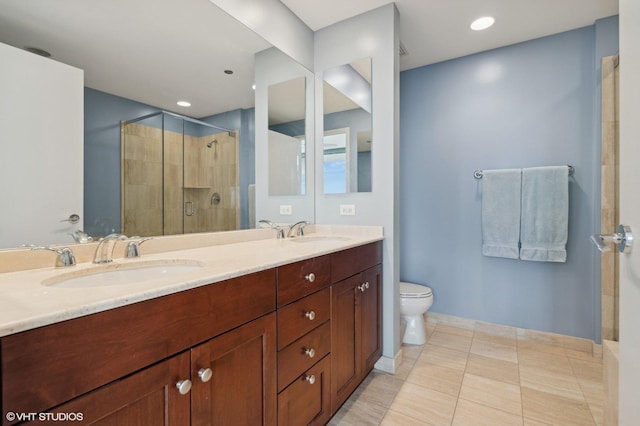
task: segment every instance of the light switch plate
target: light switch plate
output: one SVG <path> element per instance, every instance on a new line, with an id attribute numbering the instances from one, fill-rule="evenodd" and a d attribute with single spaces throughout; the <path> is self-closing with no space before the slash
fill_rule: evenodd
<path id="1" fill-rule="evenodd" d="M 280 214 L 283 215 L 292 215 L 292 206 L 290 205 L 280 205 Z"/>
<path id="2" fill-rule="evenodd" d="M 355 216 L 356 212 L 355 211 L 355 205 L 353 204 L 341 204 L 340 207 L 340 215 L 343 216 Z"/>

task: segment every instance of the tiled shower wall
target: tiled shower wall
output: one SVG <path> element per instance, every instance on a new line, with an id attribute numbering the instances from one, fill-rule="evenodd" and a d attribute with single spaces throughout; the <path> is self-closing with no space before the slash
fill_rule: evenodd
<path id="1" fill-rule="evenodd" d="M 163 158 L 162 133 L 161 129 L 133 123 L 123 127 L 122 166 L 122 232 L 127 235 L 149 236 L 163 234 Z"/>
<path id="2" fill-rule="evenodd" d="M 617 206 L 618 182 L 618 130 L 619 126 L 618 115 L 618 55 L 602 58 L 602 157 L 601 224 L 601 234 L 614 234 L 619 223 Z M 609 252 L 602 253 L 601 261 L 602 321 L 602 340 L 618 340 L 618 251 L 615 249 Z"/>
<path id="3" fill-rule="evenodd" d="M 193 203 L 193 215 L 185 215 L 184 228 L 185 233 L 233 230 L 239 228 L 238 157 L 238 132 L 224 132 L 198 138 L 185 136 L 184 153 L 185 157 L 184 182 L 184 201 Z M 219 203 L 213 198 L 216 193 L 219 197 Z M 213 141 L 210 147 L 206 146 Z"/>
<path id="4" fill-rule="evenodd" d="M 123 193 L 122 197 L 123 209 L 122 216 L 123 234 L 144 236 L 232 230 L 239 228 L 238 172 L 238 132 L 222 133 L 200 137 L 185 135 L 172 131 L 164 131 L 164 161 L 163 156 L 162 130 L 134 122 L 123 127 L 123 166 L 122 171 Z M 214 193 L 219 194 L 220 203 L 214 201 Z M 213 140 L 217 140 L 210 148 L 206 145 Z"/>

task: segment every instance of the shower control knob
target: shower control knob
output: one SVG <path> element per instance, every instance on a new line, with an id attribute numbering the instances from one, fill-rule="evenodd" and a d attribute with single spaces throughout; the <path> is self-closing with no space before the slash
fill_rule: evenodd
<path id="1" fill-rule="evenodd" d="M 312 321 L 315 319 L 316 315 L 317 314 L 313 311 L 309 311 L 305 313 L 305 317 Z"/>
<path id="2" fill-rule="evenodd" d="M 312 385 L 314 384 L 316 379 L 315 376 L 316 375 L 309 375 L 305 377 L 305 379 L 308 383 Z"/>
<path id="3" fill-rule="evenodd" d="M 313 273 L 311 273 L 305 276 L 305 280 L 309 281 L 310 282 L 314 282 L 316 278 L 315 274 Z"/>
<path id="4" fill-rule="evenodd" d="M 181 380 L 176 383 L 176 386 L 180 394 L 185 395 L 189 393 L 191 389 L 192 385 L 192 384 L 191 380 L 185 379 L 187 380 Z"/>
<path id="5" fill-rule="evenodd" d="M 202 382 L 208 382 L 212 377 L 213 373 L 210 367 L 205 369 L 203 368 L 198 371 L 198 375 Z"/>
<path id="6" fill-rule="evenodd" d="M 315 350 L 313 348 L 309 348 L 305 350 L 305 354 L 310 358 L 314 358 L 315 356 Z"/>

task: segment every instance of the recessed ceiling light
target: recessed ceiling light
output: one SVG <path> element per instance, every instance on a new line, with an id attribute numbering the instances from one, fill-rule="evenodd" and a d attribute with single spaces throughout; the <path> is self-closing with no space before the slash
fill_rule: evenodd
<path id="1" fill-rule="evenodd" d="M 252 87 L 253 90 L 256 90 L 256 84 L 253 84 Z"/>
<path id="2" fill-rule="evenodd" d="M 486 29 L 490 27 L 494 24 L 495 20 L 493 17 L 489 16 L 484 16 L 486 17 L 481 17 L 475 20 L 471 23 L 470 28 L 473 30 L 478 31 Z"/>
<path id="3" fill-rule="evenodd" d="M 177 104 L 178 105 L 182 107 L 190 107 L 191 105 L 191 103 L 186 101 L 178 101 Z"/>

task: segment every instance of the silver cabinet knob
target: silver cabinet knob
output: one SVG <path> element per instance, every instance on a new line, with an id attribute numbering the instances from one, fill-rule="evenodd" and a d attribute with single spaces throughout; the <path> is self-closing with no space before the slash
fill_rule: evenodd
<path id="1" fill-rule="evenodd" d="M 360 284 L 362 285 L 357 286 L 357 289 L 363 292 L 369 287 L 369 283 L 367 282 L 365 283 Z"/>
<path id="2" fill-rule="evenodd" d="M 192 385 L 192 384 L 191 380 L 185 379 L 187 380 L 181 380 L 176 383 L 176 386 L 180 394 L 184 395 L 189 393 L 191 389 Z"/>
<path id="3" fill-rule="evenodd" d="M 311 273 L 307 275 L 306 274 L 305 279 L 310 282 L 314 282 L 316 278 L 315 274 L 313 273 Z"/>
<path id="4" fill-rule="evenodd" d="M 370 285 L 369 282 L 365 282 L 364 284 L 366 289 L 369 289 Z"/>
<path id="5" fill-rule="evenodd" d="M 316 352 L 315 351 L 313 348 L 309 348 L 305 350 L 305 354 L 310 358 L 314 358 Z"/>
<path id="6" fill-rule="evenodd" d="M 198 370 L 198 375 L 202 382 L 208 382 L 212 377 L 213 373 L 211 368 L 200 368 L 202 369 Z"/>
<path id="7" fill-rule="evenodd" d="M 315 319 L 316 315 L 317 314 L 313 311 L 309 311 L 305 313 L 305 317 L 312 321 Z"/>
<path id="8" fill-rule="evenodd" d="M 308 383 L 313 385 L 314 384 L 316 380 L 315 375 L 309 375 L 305 377 L 305 379 Z"/>

